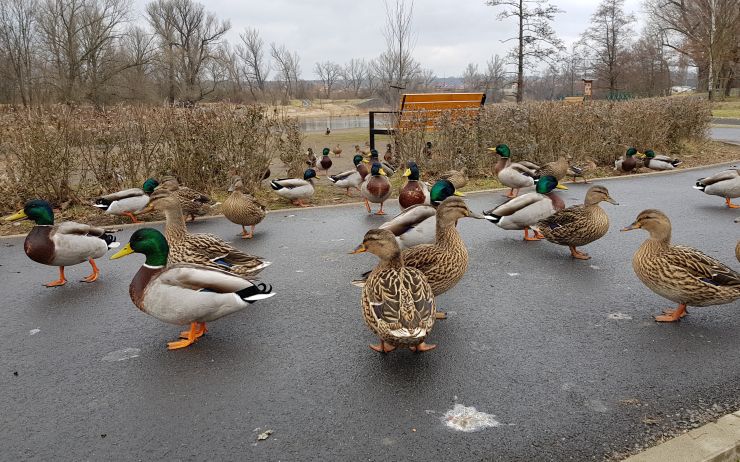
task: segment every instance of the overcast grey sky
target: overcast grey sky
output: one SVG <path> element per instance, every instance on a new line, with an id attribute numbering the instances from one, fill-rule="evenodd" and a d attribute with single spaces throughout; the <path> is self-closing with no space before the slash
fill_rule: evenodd
<path id="1" fill-rule="evenodd" d="M 282 43 L 299 54 L 304 78 L 312 79 L 314 62 L 331 60 L 342 64 L 354 57 L 370 59 L 378 55 L 385 47 L 382 33 L 385 17 L 384 0 L 201 0 L 208 10 L 231 22 L 232 28 L 227 38 L 235 44 L 240 32 L 247 26 L 258 28 L 266 42 Z M 415 56 L 424 68 L 432 68 L 439 77 L 461 75 L 468 62 L 475 62 L 482 66 L 492 54 L 504 55 L 513 44 L 500 41 L 515 34 L 514 22 L 500 22 L 495 19 L 501 7 L 486 6 L 484 0 L 415 0 L 413 25 L 416 33 Z M 586 27 L 598 1 L 594 0 L 556 0 L 551 2 L 566 11 L 555 20 L 556 32 L 569 46 Z M 626 0 L 626 10 L 640 16 L 642 0 Z M 149 0 L 133 0 L 138 13 L 142 14 Z M 640 24 L 635 24 L 635 33 L 639 32 Z"/>

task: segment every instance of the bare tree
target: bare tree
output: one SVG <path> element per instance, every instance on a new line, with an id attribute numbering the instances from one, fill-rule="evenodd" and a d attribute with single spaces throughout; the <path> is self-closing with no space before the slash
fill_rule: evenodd
<path id="1" fill-rule="evenodd" d="M 297 52 L 291 52 L 283 45 L 278 46 L 274 43 L 270 43 L 271 55 L 275 63 L 275 65 L 282 83 L 286 98 L 290 98 L 297 95 L 299 90 L 300 60 Z"/>
<path id="2" fill-rule="evenodd" d="M 417 77 L 421 70 L 419 63 L 415 60 L 412 55 L 415 44 L 415 38 L 412 28 L 413 6 L 413 0 L 391 0 L 392 4 L 386 0 L 386 22 L 383 33 L 386 41 L 386 50 L 376 61 L 375 69 L 381 81 L 386 81 L 389 88 L 386 96 L 392 99 L 396 99 L 401 89 L 405 88 Z"/>
<path id="3" fill-rule="evenodd" d="M 331 99 L 331 93 L 332 89 L 340 77 L 342 70 L 341 66 L 331 61 L 324 61 L 315 63 L 314 71 L 321 81 L 327 95 L 327 99 Z"/>
<path id="4" fill-rule="evenodd" d="M 502 42 L 517 40 L 517 44 L 512 53 L 517 65 L 517 87 L 516 102 L 522 102 L 524 93 L 524 72 L 527 65 L 535 61 L 550 61 L 563 47 L 562 42 L 557 36 L 551 25 L 555 15 L 564 11 L 553 5 L 549 5 L 546 0 L 488 0 L 487 5 L 505 8 L 497 17 L 501 20 L 513 17 L 518 21 L 517 35 Z"/>
<path id="5" fill-rule="evenodd" d="M 32 48 L 36 45 L 36 14 L 38 6 L 38 0 L 0 0 L 0 46 L 4 49 L 11 67 L 16 87 L 24 107 L 31 105 L 33 100 L 33 92 L 34 68 Z"/>
<path id="6" fill-rule="evenodd" d="M 154 36 L 139 26 L 133 26 L 128 29 L 123 38 L 121 45 L 124 56 L 124 61 L 133 65 L 123 73 L 123 83 L 127 97 L 134 100 L 145 101 L 149 99 L 151 95 L 151 87 L 153 83 L 151 80 L 151 75 L 153 71 L 152 64 L 155 52 Z"/>
<path id="7" fill-rule="evenodd" d="M 610 93 L 619 89 L 619 85 L 624 65 L 624 59 L 631 44 L 631 37 L 633 33 L 631 26 L 636 20 L 634 14 L 626 14 L 624 10 L 624 0 L 602 0 L 591 18 L 591 26 L 582 34 L 580 43 L 590 50 L 593 60 L 594 71 L 598 82 L 603 82 L 602 87 L 605 83 Z"/>
<path id="8" fill-rule="evenodd" d="M 357 97 L 367 77 L 368 71 L 368 67 L 364 59 L 353 58 L 341 69 L 341 75 L 346 89 L 350 89 L 355 97 Z"/>
<path id="9" fill-rule="evenodd" d="M 491 93 L 493 101 L 500 100 L 502 95 L 502 91 L 505 84 L 505 65 L 504 60 L 497 55 L 493 55 L 486 63 L 486 69 L 482 76 L 483 80 L 482 82 L 483 90 L 487 93 Z"/>
<path id="10" fill-rule="evenodd" d="M 264 50 L 265 46 L 264 41 L 259 34 L 259 30 L 252 28 L 246 28 L 240 36 L 241 43 L 236 48 L 236 54 L 240 60 L 243 67 L 247 82 L 254 98 L 257 99 L 255 92 L 256 89 L 262 94 L 265 90 L 265 83 L 269 76 L 269 64 L 266 59 Z"/>
<path id="11" fill-rule="evenodd" d="M 476 90 L 480 89 L 483 78 L 482 74 L 479 72 L 478 65 L 471 62 L 466 67 L 463 73 L 463 86 L 465 90 Z"/>

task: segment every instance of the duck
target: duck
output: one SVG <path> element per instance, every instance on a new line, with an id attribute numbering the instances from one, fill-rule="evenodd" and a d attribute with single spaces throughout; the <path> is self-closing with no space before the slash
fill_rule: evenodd
<path id="1" fill-rule="evenodd" d="M 361 244 L 353 250 L 352 254 L 371 252 L 381 260 L 369 275 L 362 289 L 361 300 L 364 321 L 372 332 L 380 338 L 380 343 L 369 345 L 372 350 L 382 353 L 387 353 L 399 348 L 407 348 L 415 352 L 424 352 L 434 349 L 437 345 L 425 343 L 426 338 L 431 332 L 436 319 L 436 310 L 433 292 L 422 271 L 405 265 L 395 237 L 390 231 L 381 229 L 371 229 L 365 235 Z"/>
<path id="2" fill-rule="evenodd" d="M 188 232 L 180 204 L 176 197 L 172 192 L 165 190 L 155 190 L 150 199 L 149 207 L 164 213 L 166 219 L 164 232 L 169 246 L 169 262 L 174 263 L 190 263 L 221 270 L 240 276 L 254 276 L 271 264 L 263 258 L 250 255 L 234 247 L 217 236 L 210 234 Z"/>
<path id="3" fill-rule="evenodd" d="M 587 253 L 581 252 L 576 247 L 584 246 L 601 238 L 609 231 L 609 217 L 599 204 L 604 201 L 614 205 L 619 205 L 609 194 L 607 188 L 596 184 L 587 191 L 583 205 L 578 205 L 559 210 L 540 221 L 536 224 L 536 228 L 547 240 L 556 244 L 569 246 L 572 258 L 587 260 L 591 258 Z"/>
<path id="4" fill-rule="evenodd" d="M 430 195 L 428 185 L 420 180 L 420 174 L 418 166 L 415 162 L 409 161 L 403 177 L 407 177 L 407 182 L 399 192 L 399 205 L 402 211 L 413 205 L 420 204 L 430 204 Z"/>
<path id="5" fill-rule="evenodd" d="M 295 178 L 287 178 L 272 180 L 271 185 L 272 189 L 279 195 L 289 200 L 295 205 L 302 207 L 309 207 L 309 205 L 303 203 L 303 200 L 311 198 L 315 194 L 314 183 L 316 179 L 316 173 L 314 169 L 310 168 L 304 171 L 303 179 Z"/>
<path id="6" fill-rule="evenodd" d="M 453 196 L 465 196 L 456 190 L 453 184 L 448 180 L 437 180 L 430 190 L 430 205 L 422 204 L 411 206 L 387 222 L 382 224 L 379 228 L 389 230 L 395 235 L 400 248 L 404 249 L 423 244 L 430 244 L 435 242 L 436 232 L 436 208 L 447 198 Z"/>
<path id="7" fill-rule="evenodd" d="M 567 155 L 565 156 L 559 156 L 556 161 L 547 163 L 535 171 L 535 178 L 540 178 L 544 176 L 553 176 L 557 181 L 561 181 L 567 174 L 570 165 L 571 155 Z"/>
<path id="8" fill-rule="evenodd" d="M 460 170 L 449 170 L 442 173 L 437 176 L 434 180 L 446 180 L 451 181 L 457 190 L 464 188 L 467 184 L 469 180 L 465 167 Z"/>
<path id="9" fill-rule="evenodd" d="M 587 158 L 581 165 L 577 166 L 573 165 L 569 165 L 567 172 L 567 176 L 572 177 L 572 181 L 577 184 L 577 178 L 582 178 L 584 184 L 591 184 L 586 177 L 587 172 L 595 170 L 597 167 L 596 163 L 591 159 Z"/>
<path id="10" fill-rule="evenodd" d="M 254 235 L 255 226 L 261 222 L 266 216 L 266 206 L 260 202 L 250 194 L 244 193 L 244 187 L 242 178 L 237 175 L 232 178 L 232 182 L 228 190 L 231 193 L 222 204 L 222 211 L 225 217 L 233 223 L 241 225 L 242 229 L 241 237 L 244 239 L 251 239 Z M 246 226 L 250 226 L 250 232 L 246 232 Z"/>
<path id="11" fill-rule="evenodd" d="M 524 241 L 536 241 L 545 238 L 542 234 L 535 230 L 534 238 L 529 236 L 529 230 L 541 220 L 551 215 L 557 211 L 565 208 L 565 204 L 559 196 L 554 193 L 554 189 L 568 189 L 564 186 L 560 185 L 554 176 L 545 176 L 536 181 L 536 191 L 513 198 L 493 209 L 483 212 L 484 218 L 499 227 L 506 230 L 524 230 Z"/>
<path id="12" fill-rule="evenodd" d="M 342 146 L 338 143 L 332 148 L 332 151 L 338 159 L 339 158 L 340 158 L 343 151 L 343 150 Z"/>
<path id="13" fill-rule="evenodd" d="M 628 173 L 634 171 L 638 165 L 637 158 L 636 160 L 635 156 L 640 154 L 635 147 L 631 147 L 627 149 L 627 150 L 623 158 L 617 159 L 614 163 L 614 169 L 623 172 Z"/>
<path id="14" fill-rule="evenodd" d="M 26 202 L 23 209 L 12 215 L 5 217 L 5 221 L 16 221 L 26 219 L 32 220 L 35 224 L 24 240 L 24 250 L 27 256 L 35 262 L 59 268 L 59 279 L 45 284 L 46 287 L 58 287 L 66 284 L 65 267 L 88 262 L 93 272 L 81 281 L 91 283 L 99 279 L 100 272 L 94 260 L 101 257 L 110 249 L 118 246 L 114 233 L 105 229 L 71 221 L 67 221 L 55 224 L 54 214 L 51 205 L 45 200 L 34 199 Z"/>
<path id="15" fill-rule="evenodd" d="M 379 160 L 379 154 L 377 150 L 373 149 L 370 152 L 370 163 L 373 164 L 377 163 L 381 165 L 385 172 L 387 177 L 393 176 L 396 170 L 394 166 L 389 163 Z"/>
<path id="16" fill-rule="evenodd" d="M 424 146 L 421 153 L 429 159 L 433 157 L 433 145 L 431 141 L 427 141 Z"/>
<path id="17" fill-rule="evenodd" d="M 310 146 L 308 149 L 307 147 L 306 160 L 305 162 L 309 169 L 310 168 L 316 168 L 317 160 L 312 148 Z"/>
<path id="18" fill-rule="evenodd" d="M 167 343 L 167 349 L 174 350 L 188 347 L 200 339 L 207 331 L 206 323 L 211 322 L 244 309 L 257 301 L 266 299 L 275 295 L 271 286 L 254 282 L 219 269 L 190 263 L 171 263 L 169 257 L 170 249 L 167 241 L 162 233 L 152 228 L 142 228 L 133 233 L 128 243 L 109 259 L 114 260 L 136 253 L 145 255 L 146 259 L 130 283 L 129 294 L 134 305 L 143 312 L 161 321 L 176 325 L 190 325 L 189 329 L 180 334 L 180 339 Z"/>
<path id="19" fill-rule="evenodd" d="M 385 215 L 383 208 L 384 203 L 391 194 L 391 184 L 383 168 L 380 163 L 374 163 L 371 168 L 371 172 L 362 183 L 360 187 L 361 194 L 364 199 L 366 208 L 368 213 L 372 213 L 370 202 L 380 204 L 380 208 L 375 215 Z"/>
<path id="20" fill-rule="evenodd" d="M 740 298 L 740 274 L 719 261 L 691 247 L 671 244 L 672 225 L 667 215 L 658 209 L 647 209 L 639 213 L 636 220 L 621 231 L 645 229 L 650 235 L 633 255 L 632 264 L 634 272 L 647 287 L 657 294 L 679 305 L 676 309 L 663 311 L 662 315 L 654 316 L 657 322 L 675 322 L 687 315 L 687 306 L 702 307 L 732 303 Z"/>
<path id="21" fill-rule="evenodd" d="M 467 271 L 468 263 L 468 251 L 456 227 L 458 220 L 465 217 L 483 219 L 483 216 L 471 211 L 463 199 L 457 196 L 451 196 L 442 201 L 436 212 L 436 237 L 434 243 L 418 245 L 414 247 L 402 250 L 402 259 L 407 266 L 419 269 L 424 273 L 435 297 L 439 296 L 454 287 L 462 278 Z M 362 286 L 370 272 L 363 274 L 363 279 L 353 281 L 354 285 Z M 446 313 L 437 310 L 436 319 L 446 319 Z"/>
<path id="22" fill-rule="evenodd" d="M 330 152 L 330 148 L 323 148 L 322 156 L 319 162 L 319 165 L 322 170 L 324 170 L 325 176 L 328 176 L 328 171 L 331 167 L 333 162 L 329 156 Z"/>
<path id="23" fill-rule="evenodd" d="M 368 172 L 367 167 L 363 165 L 365 175 L 362 174 L 360 170 L 360 165 L 368 162 L 362 155 L 358 154 L 353 157 L 353 162 L 355 166 L 355 169 L 346 171 L 329 177 L 329 179 L 335 186 L 346 189 L 347 196 L 351 196 L 350 191 L 351 187 L 359 191 L 364 179 Z"/>
<path id="24" fill-rule="evenodd" d="M 148 178 L 144 183 L 142 188 L 133 188 L 120 191 L 97 198 L 93 206 L 102 210 L 107 214 L 129 217 L 133 223 L 141 223 L 136 217 L 135 213 L 143 211 L 149 201 L 149 196 L 159 184 L 158 181 L 152 178 Z"/>
<path id="25" fill-rule="evenodd" d="M 735 252 L 736 258 L 740 263 L 740 239 L 736 245 Z M 740 216 L 733 221 L 736 223 L 740 223 Z"/>
<path id="26" fill-rule="evenodd" d="M 384 154 L 384 160 L 390 164 L 394 164 L 394 158 L 393 149 L 391 144 L 387 144 L 386 147 L 386 151 Z"/>
<path id="27" fill-rule="evenodd" d="M 724 198 L 728 208 L 740 208 L 740 205 L 732 204 L 731 199 L 740 197 L 740 168 L 732 167 L 706 178 L 702 178 L 697 181 L 694 188 L 700 190 L 706 194 L 719 196 Z"/>
<path id="28" fill-rule="evenodd" d="M 511 152 L 509 146 L 505 144 L 500 144 L 493 148 L 487 148 L 499 155 L 499 159 L 494 168 L 494 174 L 502 184 L 510 189 L 506 197 L 513 198 L 517 196 L 520 189 L 533 186 L 535 173 L 539 166 L 526 162 L 522 162 L 512 163 L 511 156 Z"/>
<path id="29" fill-rule="evenodd" d="M 671 170 L 680 165 L 682 161 L 678 159 L 673 159 L 664 155 L 656 155 L 654 151 L 649 149 L 643 153 L 643 165 L 648 168 L 654 170 Z"/>
<path id="30" fill-rule="evenodd" d="M 193 222 L 197 216 L 201 216 L 205 215 L 209 212 L 211 205 L 211 201 L 210 197 L 204 194 L 187 187 L 181 186 L 175 177 L 170 176 L 162 178 L 160 184 L 156 189 L 166 189 L 170 191 L 175 192 L 180 201 L 183 213 Z"/>

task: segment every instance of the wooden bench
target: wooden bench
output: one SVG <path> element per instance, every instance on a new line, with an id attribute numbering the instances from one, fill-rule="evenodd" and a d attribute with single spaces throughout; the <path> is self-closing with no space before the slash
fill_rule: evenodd
<path id="1" fill-rule="evenodd" d="M 564 97 L 563 101 L 567 104 L 581 104 L 585 101 L 583 96 L 570 96 L 568 97 Z"/>
<path id="2" fill-rule="evenodd" d="M 375 149 L 375 135 L 392 135 L 398 130 L 422 127 L 426 129 L 433 129 L 444 113 L 449 112 L 455 117 L 468 116 L 476 116 L 485 103 L 485 93 L 425 93 L 423 94 L 404 94 L 401 99 L 399 111 L 369 111 L 369 120 L 370 149 Z M 381 129 L 375 127 L 375 114 L 391 114 L 395 116 L 394 127 Z"/>

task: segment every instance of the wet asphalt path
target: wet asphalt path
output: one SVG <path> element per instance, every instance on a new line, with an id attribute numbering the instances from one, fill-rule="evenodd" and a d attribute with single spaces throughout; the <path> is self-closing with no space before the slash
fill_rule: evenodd
<path id="1" fill-rule="evenodd" d="M 22 238 L 0 239 L 0 350 L 0 422 L 3 460 L 446 460 L 592 460 L 643 442 L 646 416 L 666 420 L 669 415 L 707 403 L 732 404 L 740 392 L 740 303 L 694 310 L 680 323 L 658 326 L 651 317 L 670 304 L 641 285 L 631 270 L 631 255 L 646 236 L 643 232 L 619 233 L 643 208 L 660 207 L 674 220 L 674 241 L 695 246 L 737 268 L 733 253 L 740 226 L 731 222 L 740 212 L 725 209 L 720 198 L 706 196 L 691 188 L 695 179 L 716 169 L 602 182 L 621 206 L 604 205 L 612 221 L 609 235 L 583 249 L 594 257 L 588 262 L 572 261 L 566 249 L 546 242 L 521 242 L 521 233 L 504 231 L 487 222 L 465 219 L 458 225 L 472 255 L 468 273 L 458 286 L 437 300 L 451 316 L 437 324 L 429 340 L 439 349 L 421 355 L 403 351 L 381 356 L 367 348 L 374 339 L 361 320 L 358 290 L 348 280 L 376 263 L 372 255 L 348 255 L 367 229 L 381 224 L 383 218 L 365 215 L 361 205 L 270 213 L 250 243 L 236 238 L 237 227 L 222 219 L 197 222 L 191 230 L 215 233 L 274 263 L 262 275 L 279 294 L 245 311 L 210 324 L 208 336 L 186 350 L 170 352 L 164 347 L 180 330 L 138 312 L 128 298 L 128 282 L 144 259 L 137 254 L 118 261 L 100 260 L 102 279 L 91 285 L 75 282 L 90 269 L 83 265 L 68 269 L 69 284 L 50 290 L 40 284 L 56 278 L 56 269 L 33 264 L 22 252 Z M 458 403 L 493 415 L 501 425 L 470 434 L 446 428 L 441 416 Z M 469 195 L 472 208 L 480 211 L 504 200 L 500 192 Z M 581 201 L 588 186 L 577 185 L 562 193 L 568 205 Z M 127 227 L 118 237 L 125 243 L 134 229 Z M 268 440 L 257 441 L 258 433 L 273 430 Z"/>

